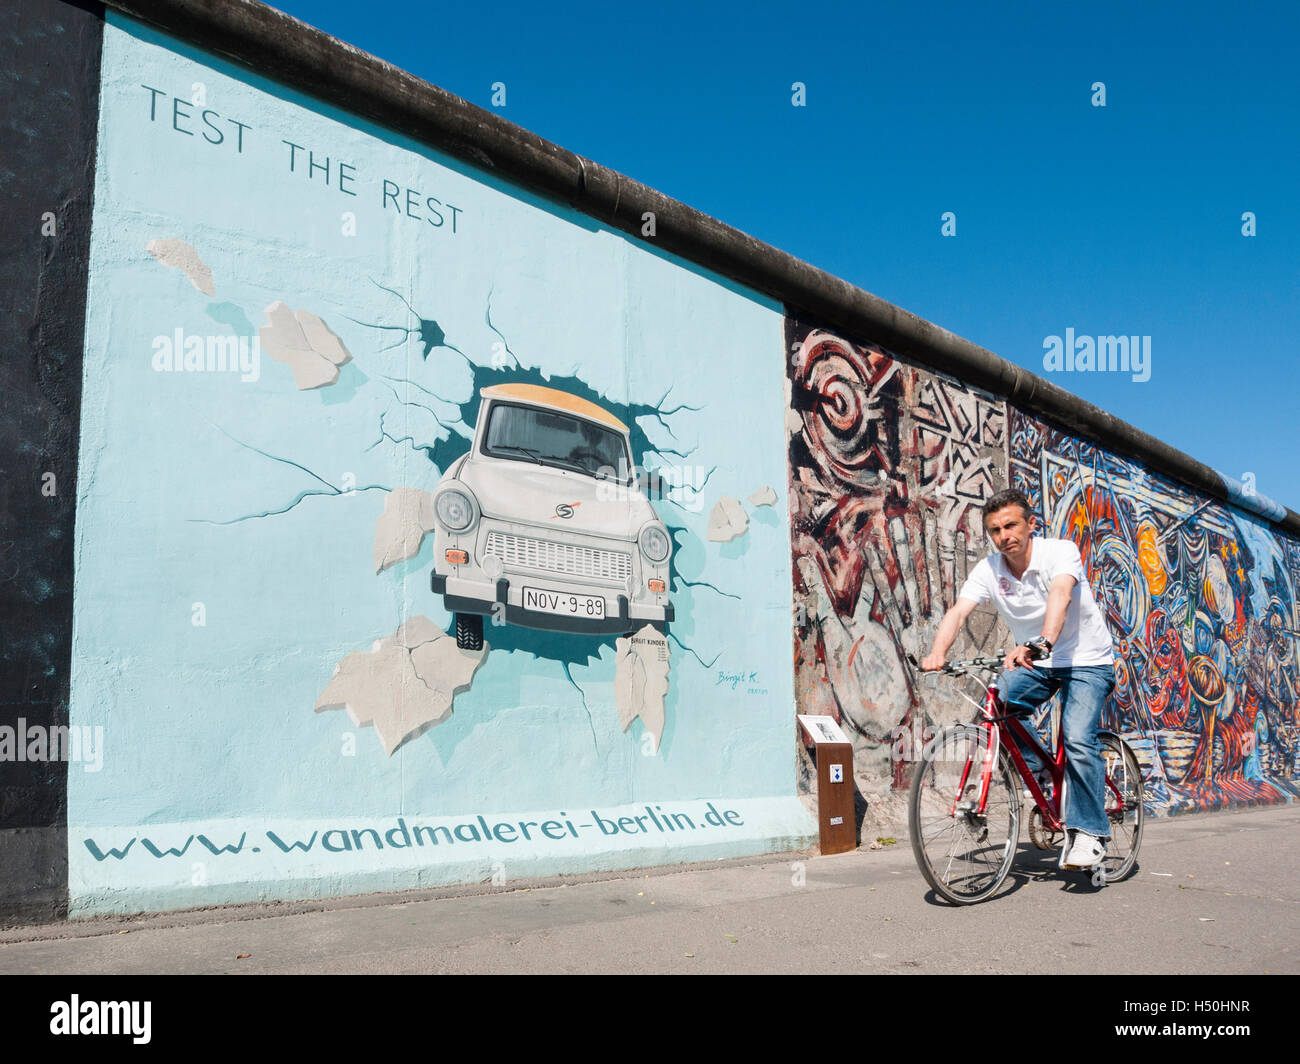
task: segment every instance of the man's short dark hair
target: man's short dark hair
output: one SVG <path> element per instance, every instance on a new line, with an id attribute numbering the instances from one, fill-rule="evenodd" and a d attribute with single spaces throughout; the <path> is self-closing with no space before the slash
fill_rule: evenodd
<path id="1" fill-rule="evenodd" d="M 1032 505 L 1024 494 L 1015 488 L 1009 488 L 995 494 L 986 501 L 982 508 L 983 521 L 987 521 L 988 516 L 1010 506 L 1016 505 L 1021 508 L 1026 522 L 1034 515 Z"/>

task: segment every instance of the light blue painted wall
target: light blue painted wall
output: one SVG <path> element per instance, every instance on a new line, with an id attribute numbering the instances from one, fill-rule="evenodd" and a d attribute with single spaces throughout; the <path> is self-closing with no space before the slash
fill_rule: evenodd
<path id="1" fill-rule="evenodd" d="M 200 54 L 110 13 L 104 39 L 102 104 L 91 260 L 78 508 L 71 724 L 105 728 L 102 771 L 68 773 L 74 908 L 94 909 L 98 861 L 87 859 L 85 832 L 97 826 L 134 826 L 457 814 L 705 798 L 795 797 L 781 307 L 396 136 Z M 436 348 L 425 362 L 414 339 L 383 351 L 400 334 L 359 324 L 416 324 L 399 299 L 377 285 L 395 289 L 476 363 L 489 364 L 497 337 L 485 321 L 485 308 L 520 359 L 550 375 L 576 375 L 614 402 L 687 404 L 669 419 L 677 442 L 652 423 L 645 430 L 664 446 L 697 448 L 688 461 L 715 468 L 697 514 L 660 503 L 661 516 L 686 530 L 677 565 L 685 578 L 710 582 L 739 600 L 699 586 L 678 593 L 674 646 L 667 724 L 658 756 L 643 756 L 639 721 L 622 733 L 612 695 L 613 649 L 572 672 L 581 696 L 558 663 L 520 651 L 492 653 L 448 721 L 387 757 L 373 731 L 312 708 L 338 663 L 417 614 L 448 622 L 428 583 L 432 536 L 416 559 L 375 576 L 371 551 L 385 491 L 310 495 L 282 514 L 302 493 L 345 484 L 433 488 L 440 471 L 409 445 L 379 439 L 380 416 L 397 405 L 383 377 L 406 378 L 458 402 L 470 392 L 471 372 L 459 354 Z M 332 388 L 299 392 L 288 369 L 262 352 L 259 378 L 153 370 L 155 336 L 254 333 L 274 300 L 320 315 L 355 356 Z M 738 545 L 705 542 L 708 510 L 723 493 L 744 499 L 761 484 L 777 489 L 777 507 L 751 512 L 751 530 Z M 382 208 L 383 178 L 460 208 L 455 234 Z M 285 138 L 354 167 L 353 197 L 289 171 Z M 215 277 L 215 299 L 145 252 L 149 241 L 169 237 L 192 243 Z M 174 130 L 171 96 L 191 100 L 201 86 L 226 142 L 208 144 L 197 106 Z M 758 673 L 762 695 L 716 683 L 718 671 Z M 342 236 L 345 210 L 356 214 L 356 236 Z M 228 117 L 247 124 L 240 153 Z M 152 122 L 148 85 L 163 90 Z M 355 756 L 344 756 L 345 733 L 355 734 Z M 207 625 L 191 623 L 201 601 Z"/>

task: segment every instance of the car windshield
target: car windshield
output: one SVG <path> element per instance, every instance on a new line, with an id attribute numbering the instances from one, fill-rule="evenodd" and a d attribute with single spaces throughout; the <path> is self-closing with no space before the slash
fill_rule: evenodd
<path id="1" fill-rule="evenodd" d="M 490 456 L 537 463 L 627 482 L 631 466 L 624 437 L 620 433 L 581 418 L 550 410 L 498 402 L 493 405 L 481 451 Z"/>

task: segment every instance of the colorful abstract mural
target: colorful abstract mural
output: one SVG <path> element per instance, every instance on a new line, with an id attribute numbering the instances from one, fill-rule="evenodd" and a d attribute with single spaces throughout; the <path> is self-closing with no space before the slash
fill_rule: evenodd
<path id="1" fill-rule="evenodd" d="M 863 793 L 886 780 L 900 788 L 927 730 L 971 714 L 955 687 L 916 677 L 904 659 L 923 655 L 971 565 L 991 550 L 983 535 L 982 501 L 1005 485 L 1022 490 L 1035 506 L 1043 535 L 1074 540 L 1115 639 L 1118 686 L 1105 723 L 1131 742 L 1147 776 L 1150 811 L 1173 813 L 1289 800 L 1300 792 L 1300 705 L 1297 700 L 1300 544 L 1265 521 L 1195 492 L 951 379 L 912 367 L 877 346 L 861 345 L 792 317 L 787 318 L 791 511 L 796 613 L 794 647 L 798 711 L 833 715 L 854 735 L 856 775 Z M 1005 627 L 986 607 L 973 614 L 950 656 L 990 652 L 1007 644 Z"/>
<path id="2" fill-rule="evenodd" d="M 1156 811 L 1177 812 L 1289 800 L 1300 792 L 1300 707 L 1297 703 L 1297 619 L 1295 589 L 1300 578 L 1300 545 L 1262 520 L 1195 493 L 1092 444 L 1056 430 L 1011 409 L 1011 482 L 1034 502 L 1048 535 L 1073 540 L 1079 547 L 1091 585 L 1111 627 L 1116 647 L 1117 690 L 1106 724 L 1129 740 L 1147 773 L 1148 801 Z"/>

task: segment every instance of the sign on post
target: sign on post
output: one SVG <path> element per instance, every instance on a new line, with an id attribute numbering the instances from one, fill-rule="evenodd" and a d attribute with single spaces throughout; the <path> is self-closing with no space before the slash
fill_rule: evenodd
<path id="1" fill-rule="evenodd" d="M 853 758 L 852 744 L 832 716 L 800 715 L 796 717 L 815 746 L 818 780 L 818 807 L 820 852 L 825 855 L 856 850 L 856 829 L 854 811 Z"/>

